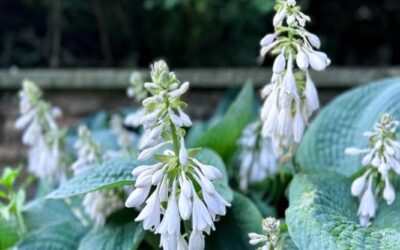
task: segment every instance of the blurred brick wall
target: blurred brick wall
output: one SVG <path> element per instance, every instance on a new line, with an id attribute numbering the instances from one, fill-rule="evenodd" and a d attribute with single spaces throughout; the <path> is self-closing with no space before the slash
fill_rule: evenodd
<path id="1" fill-rule="evenodd" d="M 63 116 L 59 121 L 62 127 L 69 127 L 73 126 L 83 117 L 100 110 L 112 111 L 124 106 L 132 106 L 136 105 L 132 99 L 127 98 L 124 91 L 118 90 L 99 91 L 79 90 L 58 90 L 56 91 L 45 91 L 45 98 L 54 105 L 60 107 L 63 111 Z M 25 149 L 20 142 L 21 133 L 14 128 L 14 123 L 19 114 L 18 107 L 18 99 L 16 91 L 8 91 L 0 90 L 0 168 L 8 164 L 12 165 L 24 162 L 25 153 Z M 194 120 L 201 119 L 205 119 L 212 115 L 220 99 L 224 95 L 224 90 L 202 89 L 193 89 L 183 98 L 188 102 L 189 106 L 188 112 Z M 344 89 L 338 88 L 325 88 L 319 90 L 320 94 L 321 103 L 325 104 L 333 98 L 344 91 Z"/>

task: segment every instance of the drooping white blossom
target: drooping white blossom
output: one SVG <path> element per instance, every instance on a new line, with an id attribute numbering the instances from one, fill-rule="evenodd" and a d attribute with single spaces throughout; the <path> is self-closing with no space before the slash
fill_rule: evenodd
<path id="1" fill-rule="evenodd" d="M 96 226 L 103 226 L 108 216 L 119 209 L 124 207 L 123 197 L 120 195 L 124 193 L 119 189 L 105 189 L 85 194 L 83 201 L 84 210 L 93 221 Z M 102 149 L 93 139 L 90 130 L 85 125 L 79 126 L 78 133 L 79 137 L 75 145 L 77 152 L 77 158 L 71 166 L 75 175 L 78 175 L 85 171 L 91 171 L 92 168 L 102 163 L 105 156 Z"/>
<path id="2" fill-rule="evenodd" d="M 238 143 L 240 148 L 240 152 L 239 156 L 241 164 L 240 165 L 240 187 L 242 191 L 247 191 L 248 185 L 254 183 L 261 181 L 268 177 L 277 173 L 279 168 L 278 160 L 279 156 L 279 150 L 271 138 L 264 138 L 260 136 L 261 124 L 260 120 L 250 124 L 243 130 L 242 135 Z"/>
<path id="3" fill-rule="evenodd" d="M 107 150 L 104 155 L 103 159 L 110 159 L 119 157 L 124 156 L 132 156 L 135 152 L 134 147 L 133 149 L 134 134 L 128 131 L 129 130 L 124 127 L 124 122 L 121 116 L 117 114 L 113 114 L 111 118 L 110 125 L 111 130 L 117 137 L 117 143 L 119 147 L 117 150 Z"/>
<path id="4" fill-rule="evenodd" d="M 124 204 L 128 207 L 142 208 L 136 220 L 142 222 L 145 229 L 160 235 L 160 245 L 165 249 L 171 250 L 180 249 L 204 250 L 204 233 L 208 234 L 215 228 L 214 223 L 218 216 L 223 216 L 226 212 L 226 207 L 231 205 L 219 195 L 212 182 L 223 177 L 221 172 L 213 166 L 203 164 L 194 157 L 198 149 L 188 149 L 185 145 L 184 137 L 185 130 L 182 128 L 192 125 L 189 117 L 182 109 L 187 105 L 179 98 L 189 89 L 189 83 L 180 83 L 176 78 L 174 73 L 169 71 L 168 67 L 164 61 L 158 61 L 152 67 L 151 75 L 153 81 L 145 84 L 145 88 L 152 94 L 143 101 L 145 112 L 141 119 L 141 123 L 147 130 L 147 140 L 142 146 L 138 159 L 142 160 L 153 158 L 157 160 L 155 164 L 138 166 L 131 172 L 136 178 L 135 187 Z M 182 221 L 186 221 L 191 229 L 181 227 Z M 172 145 L 173 150 L 164 148 Z M 160 143 L 159 138 L 163 138 Z"/>
<path id="5" fill-rule="evenodd" d="M 31 80 L 23 80 L 23 89 L 19 92 L 20 104 L 20 116 L 16 122 L 15 126 L 19 129 L 25 129 L 21 142 L 29 147 L 28 154 L 28 170 L 36 176 L 42 179 L 46 179 L 61 182 L 65 180 L 65 167 L 61 160 L 62 150 L 62 139 L 66 131 L 59 129 L 55 119 L 60 117 L 61 113 L 60 109 L 53 107 L 42 99 L 42 92 Z"/>
<path id="6" fill-rule="evenodd" d="M 362 175 L 354 180 L 351 187 L 351 191 L 352 195 L 360 198 L 360 203 L 358 213 L 361 225 L 367 226 L 371 223 L 371 219 L 375 217 L 378 206 L 376 194 L 382 194 L 383 198 L 390 206 L 395 199 L 395 191 L 393 186 L 390 182 L 389 175 L 391 172 L 400 175 L 400 143 L 396 139 L 396 131 L 400 123 L 392 118 L 389 114 L 384 113 L 379 122 L 374 125 L 374 131 L 368 131 L 363 134 L 369 138 L 369 148 L 362 149 L 356 148 L 346 148 L 346 154 L 353 155 L 363 154 L 362 162 L 365 171 Z"/>
<path id="7" fill-rule="evenodd" d="M 89 167 L 95 163 L 100 163 L 102 160 L 102 154 L 100 146 L 91 138 L 91 132 L 85 125 L 81 125 L 78 130 L 79 137 L 74 146 L 76 150 L 77 154 L 77 159 L 72 163 L 71 167 L 75 175 L 79 174 L 84 171 L 88 169 Z"/>
<path id="8" fill-rule="evenodd" d="M 107 217 L 116 211 L 124 207 L 124 203 L 121 197 L 121 191 L 117 189 L 108 189 L 104 190 L 96 191 L 86 194 L 83 200 L 83 205 L 85 208 L 86 213 L 90 216 L 96 226 L 101 226 L 105 224 Z"/>
<path id="9" fill-rule="evenodd" d="M 250 244 L 252 245 L 256 245 L 261 246 L 256 249 L 259 250 L 269 250 L 273 249 L 273 250 L 277 249 L 278 241 L 279 243 L 280 233 L 280 221 L 275 219 L 276 218 L 268 217 L 262 220 L 262 234 L 254 233 L 249 233 L 250 240 Z"/>
<path id="10" fill-rule="evenodd" d="M 310 68 L 319 71 L 323 70 L 330 64 L 330 60 L 325 53 L 318 51 L 320 44 L 319 38 L 305 29 L 306 24 L 311 19 L 301 11 L 295 0 L 279 0 L 276 6 L 277 12 L 273 21 L 275 32 L 267 35 L 260 41 L 261 49 L 261 56 L 263 57 L 268 53 L 277 55 L 273 65 L 273 74 L 270 83 L 263 89 L 262 94 L 265 101 L 261 110 L 261 120 L 263 121 L 262 134 L 265 137 L 272 137 L 283 146 L 288 146 L 299 143 L 309 119 L 313 112 L 319 108 L 319 102 L 316 87 L 310 76 L 309 71 Z"/>

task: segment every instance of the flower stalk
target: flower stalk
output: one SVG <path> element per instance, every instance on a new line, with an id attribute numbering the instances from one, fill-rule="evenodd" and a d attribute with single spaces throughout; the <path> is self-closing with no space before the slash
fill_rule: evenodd
<path id="1" fill-rule="evenodd" d="M 396 138 L 396 131 L 400 123 L 387 113 L 385 113 L 375 125 L 373 131 L 368 131 L 363 134 L 369 139 L 369 148 L 361 149 L 352 147 L 345 150 L 346 154 L 351 155 L 364 155 L 362 159 L 363 170 L 363 174 L 354 180 L 351 187 L 351 192 L 353 196 L 358 197 L 360 201 L 358 213 L 362 227 L 371 225 L 371 220 L 375 217 L 378 206 L 377 195 L 381 195 L 388 205 L 392 204 L 396 198 L 394 188 L 390 181 L 390 173 L 400 175 L 400 144 Z"/>
<path id="2" fill-rule="evenodd" d="M 306 23 L 310 21 L 310 18 L 304 14 L 294 0 L 278 0 L 275 8 L 277 12 L 273 21 L 275 32 L 267 35 L 260 41 L 261 49 L 260 53 L 263 58 L 268 52 L 276 56 L 273 66 L 273 74 L 270 83 L 263 88 L 262 95 L 265 101 L 261 110 L 261 120 L 263 121 L 262 134 L 265 137 L 272 137 L 282 146 L 286 147 L 300 142 L 309 119 L 313 112 L 319 108 L 319 103 L 317 91 L 309 73 L 309 68 L 319 71 L 323 70 L 331 63 L 325 53 L 317 51 L 321 43 L 318 37 L 305 29 Z"/>
<path id="3" fill-rule="evenodd" d="M 187 149 L 184 140 L 185 131 L 184 127 L 192 126 L 191 118 L 182 110 L 187 106 L 180 98 L 189 88 L 189 82 L 181 83 L 169 69 L 164 61 L 158 61 L 151 66 L 152 82 L 145 83 L 145 88 L 150 92 L 150 96 L 143 100 L 144 114 L 139 121 L 148 133 L 141 145 L 141 151 L 138 157 L 139 161 L 152 158 L 156 160 L 156 164 L 137 166 L 131 173 L 136 177 L 135 188 L 126 201 L 126 206 L 140 208 L 139 216 L 134 220 L 143 222 L 143 228 L 160 235 L 160 246 L 167 250 L 184 249 L 199 250 L 204 249 L 204 233 L 210 234 L 211 230 L 215 229 L 214 222 L 218 217 L 226 214 L 226 207 L 231 206 L 217 192 L 212 182 L 222 177 L 220 171 L 212 166 L 204 164 L 197 160 L 195 156 L 199 149 Z M 185 225 L 181 229 L 181 224 Z"/>

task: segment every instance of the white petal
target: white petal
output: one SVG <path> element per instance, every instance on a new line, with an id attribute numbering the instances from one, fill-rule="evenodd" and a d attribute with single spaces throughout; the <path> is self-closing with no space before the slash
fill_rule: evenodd
<path id="1" fill-rule="evenodd" d="M 260 42 L 260 45 L 263 47 L 265 47 L 271 44 L 274 40 L 276 36 L 275 32 L 274 34 L 268 34 L 264 36 Z"/>
<path id="2" fill-rule="evenodd" d="M 395 199 L 395 191 L 393 187 L 390 183 L 388 177 L 385 180 L 385 187 L 383 193 L 383 197 L 386 201 L 388 205 L 391 205 Z"/>
<path id="3" fill-rule="evenodd" d="M 204 235 L 203 237 L 202 233 L 196 230 L 193 230 L 190 236 L 189 241 L 189 250 L 204 250 L 205 246 Z"/>
<path id="4" fill-rule="evenodd" d="M 186 166 L 188 156 L 187 151 L 185 146 L 185 142 L 183 137 L 180 138 L 180 142 L 179 159 L 179 163 L 184 166 L 185 164 Z"/>
<path id="5" fill-rule="evenodd" d="M 304 35 L 306 35 L 308 39 L 311 44 L 311 45 L 317 49 L 319 49 L 321 45 L 320 39 L 314 34 L 308 32 Z"/>
<path id="6" fill-rule="evenodd" d="M 135 188 L 131 193 L 127 199 L 125 205 L 127 207 L 137 207 L 141 205 L 145 200 L 150 190 L 150 185 L 149 187 L 143 188 Z"/>
<path id="7" fill-rule="evenodd" d="M 302 70 L 306 70 L 308 68 L 309 64 L 309 62 L 307 54 L 299 47 L 298 47 L 297 51 L 296 62 L 298 67 Z"/>
<path id="8" fill-rule="evenodd" d="M 279 74 L 283 72 L 286 66 L 286 60 L 284 55 L 284 51 L 282 51 L 275 60 L 273 66 L 273 72 L 277 74 Z"/>

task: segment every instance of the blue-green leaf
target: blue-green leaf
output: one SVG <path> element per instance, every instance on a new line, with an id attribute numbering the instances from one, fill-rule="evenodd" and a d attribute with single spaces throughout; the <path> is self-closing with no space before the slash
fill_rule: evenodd
<path id="1" fill-rule="evenodd" d="M 59 188 L 48 195 L 48 198 L 56 199 L 69 197 L 83 194 L 105 188 L 109 188 L 118 187 L 126 185 L 132 185 L 134 182 L 134 178 L 130 172 L 137 166 L 144 163 L 130 158 L 118 158 L 107 161 L 98 166 L 94 166 L 86 171 L 76 176 L 69 180 Z"/>
<path id="2" fill-rule="evenodd" d="M 379 209 L 376 218 L 371 227 L 361 227 L 357 216 L 358 202 L 355 198 L 351 196 L 351 180 L 334 172 L 321 172 L 314 174 L 301 174 L 296 176 L 290 186 L 290 205 L 286 212 L 286 220 L 291 237 L 296 245 L 301 249 L 313 250 L 326 249 L 394 249 L 400 249 L 400 204 L 400 199 L 396 199 L 394 203 L 390 206 L 383 202 L 380 202 Z"/>
<path id="3" fill-rule="evenodd" d="M 218 122 L 209 128 L 204 133 L 194 145 L 198 147 L 207 147 L 212 149 L 220 155 L 226 161 L 231 158 L 237 146 L 237 141 L 246 125 L 251 121 L 253 110 L 253 89 L 251 83 L 247 83 L 243 88 L 222 119 Z"/>

